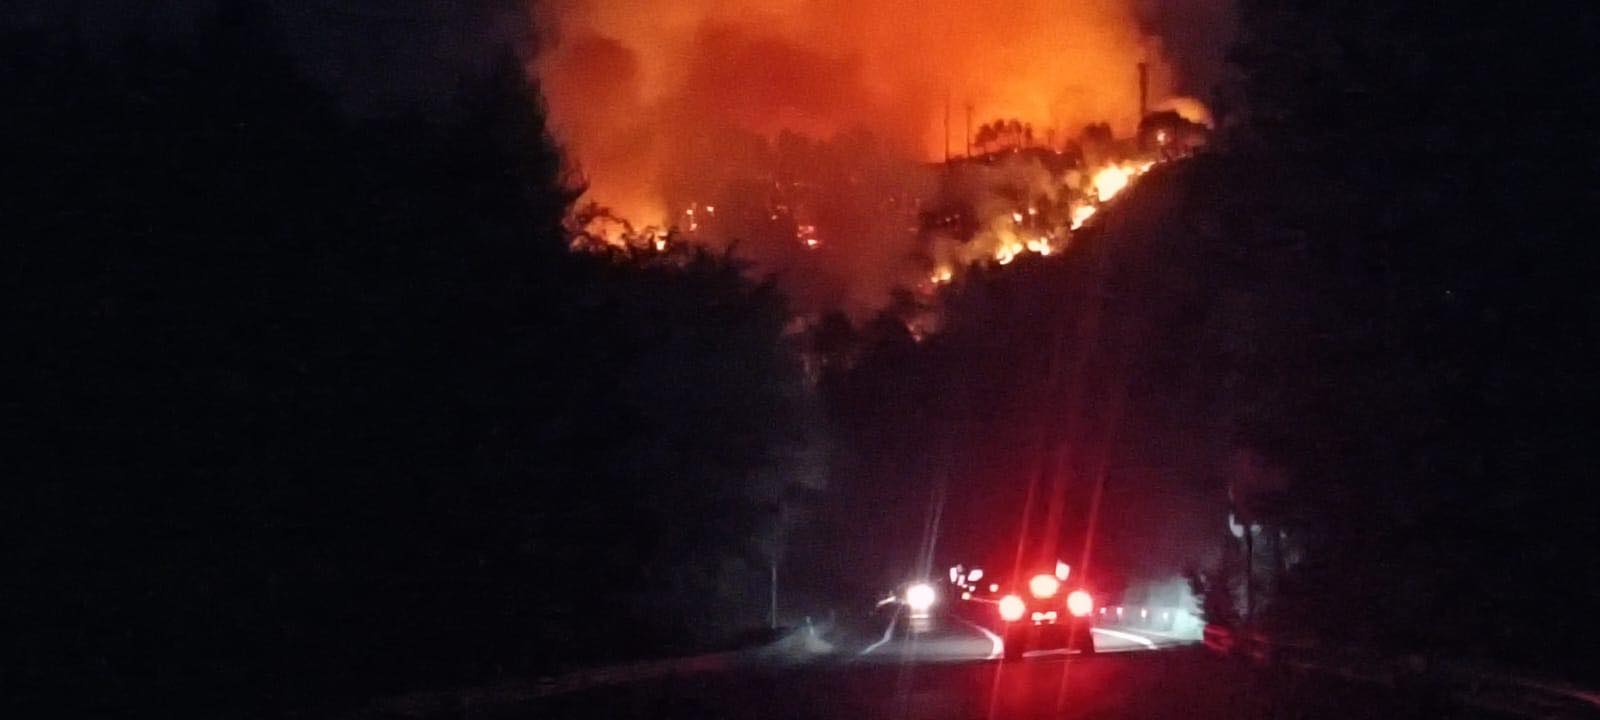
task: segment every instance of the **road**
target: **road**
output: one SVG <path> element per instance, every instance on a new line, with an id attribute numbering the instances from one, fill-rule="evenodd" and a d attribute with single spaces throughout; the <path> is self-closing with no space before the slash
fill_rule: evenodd
<path id="1" fill-rule="evenodd" d="M 698 719 L 812 718 L 922 720 L 980 720 L 1004 718 L 1238 718 L 1242 709 L 1261 705 L 1248 673 L 1236 664 L 1220 661 L 1201 647 L 1161 636 L 1116 629 L 1096 634 L 1097 656 L 1033 653 L 1018 663 L 998 661 L 1000 647 L 988 633 L 958 617 L 942 616 L 915 625 L 904 619 L 856 644 L 835 646 L 831 653 L 804 661 L 756 663 L 722 671 L 695 673 L 548 697 L 514 708 L 462 710 L 461 718 L 691 718 Z"/>
<path id="2" fill-rule="evenodd" d="M 361 718 L 455 719 L 758 720 L 1071 720 L 1076 719 L 1233 720 L 1437 717 L 1500 719 L 1530 715 L 1500 712 L 1480 702 L 1470 710 L 1435 693 L 1401 692 L 1368 679 L 1279 667 L 1265 669 L 1240 659 L 1222 657 L 1197 644 L 1147 629 L 1115 626 L 1095 629 L 1096 655 L 1035 652 L 1018 661 L 1002 662 L 1002 644 L 984 627 L 954 613 L 914 621 L 898 614 L 881 616 L 866 632 L 836 634 L 830 643 L 815 635 L 790 637 L 786 644 L 751 653 L 729 653 L 604 672 L 609 676 L 563 687 L 511 685 L 508 690 L 461 694 L 450 700 L 403 704 L 357 716 Z M 1557 714 L 1538 717 L 1589 717 Z"/>
<path id="3" fill-rule="evenodd" d="M 991 629 L 956 614 L 936 614 L 920 618 L 912 618 L 903 613 L 896 613 L 888 622 L 883 635 L 857 652 L 857 659 L 878 662 L 949 662 L 991 660 L 1001 657 L 1004 643 Z M 1110 627 L 1094 629 L 1096 652 L 1115 653 L 1153 650 L 1187 644 L 1184 640 L 1166 634 L 1129 628 Z M 1030 657 L 1065 655 L 1065 651 L 1040 651 L 1029 653 Z"/>

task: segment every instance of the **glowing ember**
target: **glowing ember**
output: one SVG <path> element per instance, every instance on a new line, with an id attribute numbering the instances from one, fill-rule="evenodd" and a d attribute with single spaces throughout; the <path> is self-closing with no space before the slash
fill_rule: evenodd
<path id="1" fill-rule="evenodd" d="M 1026 249 L 1043 256 L 1049 256 L 1052 250 L 1048 239 L 1042 237 L 1029 240 L 1026 245 Z"/>
<path id="2" fill-rule="evenodd" d="M 953 269 L 949 267 L 939 267 L 930 277 L 930 281 L 936 284 L 944 284 L 950 282 L 953 278 Z"/>
<path id="3" fill-rule="evenodd" d="M 815 225 L 806 224 L 797 226 L 795 238 L 808 249 L 814 249 L 820 246 L 820 241 L 817 237 L 816 233 L 816 229 Z"/>

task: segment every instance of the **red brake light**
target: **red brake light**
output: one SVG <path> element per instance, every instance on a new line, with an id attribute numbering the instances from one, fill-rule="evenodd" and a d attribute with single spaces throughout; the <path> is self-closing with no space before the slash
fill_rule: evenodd
<path id="1" fill-rule="evenodd" d="M 998 609 L 1001 617 L 1004 621 L 1011 622 L 1020 620 L 1026 612 L 1026 608 L 1025 604 L 1021 598 L 1015 595 L 1007 595 L 998 602 Z"/>
<path id="2" fill-rule="evenodd" d="M 1029 582 L 1029 588 L 1034 597 L 1041 599 L 1046 599 L 1055 596 L 1059 590 L 1060 586 L 1060 582 L 1054 575 L 1041 574 L 1032 578 Z"/>
<path id="3" fill-rule="evenodd" d="M 1092 598 L 1089 593 L 1081 589 L 1077 589 L 1069 594 L 1067 600 L 1067 607 L 1070 613 L 1076 617 L 1083 617 L 1089 615 L 1093 609 L 1093 603 Z"/>

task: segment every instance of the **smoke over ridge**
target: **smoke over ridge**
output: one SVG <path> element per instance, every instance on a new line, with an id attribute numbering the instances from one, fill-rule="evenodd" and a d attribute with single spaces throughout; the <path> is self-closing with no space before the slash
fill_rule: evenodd
<path id="1" fill-rule="evenodd" d="M 1036 143 L 1060 145 L 1090 123 L 1107 122 L 1118 136 L 1130 136 L 1138 122 L 1137 64 L 1147 64 L 1152 105 L 1186 90 L 1150 20 L 1153 11 L 1128 0 L 969 2 L 958 0 L 680 0 L 554 0 L 534 7 L 542 45 L 536 63 L 557 136 L 589 184 L 589 197 L 638 225 L 708 225 L 706 237 L 739 241 L 739 252 L 779 277 L 804 306 L 875 307 L 886 301 L 889 289 L 927 273 L 917 238 L 907 228 L 910 207 L 931 188 L 933 171 L 926 163 L 965 153 L 969 108 L 972 126 L 998 118 L 1016 118 L 1032 127 Z M 762 218 L 790 223 L 782 229 L 763 227 Z M 797 251 L 796 236 L 819 252 Z"/>

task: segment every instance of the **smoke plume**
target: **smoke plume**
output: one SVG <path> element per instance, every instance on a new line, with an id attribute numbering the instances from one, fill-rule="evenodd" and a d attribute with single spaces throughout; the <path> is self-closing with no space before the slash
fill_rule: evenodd
<path id="1" fill-rule="evenodd" d="M 778 276 L 804 309 L 880 307 L 892 288 L 926 277 L 928 265 L 914 229 L 916 206 L 937 179 L 933 161 L 966 152 L 967 126 L 1010 117 L 1031 125 L 1038 143 L 1060 145 L 1090 123 L 1107 122 L 1119 137 L 1132 134 L 1138 122 L 1138 63 L 1147 64 L 1151 105 L 1175 96 L 1179 77 L 1134 0 L 971 2 L 963 0 L 557 0 L 536 6 L 536 23 L 543 35 L 537 65 L 556 134 L 589 184 L 588 197 L 638 225 L 696 227 L 704 238 L 738 242 L 738 253 Z"/>

